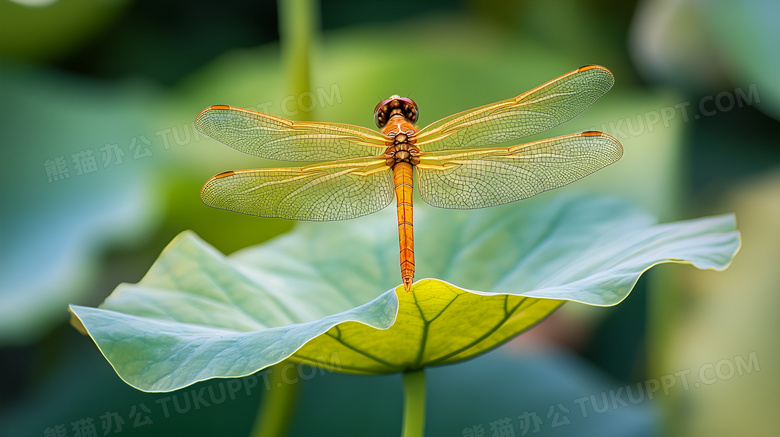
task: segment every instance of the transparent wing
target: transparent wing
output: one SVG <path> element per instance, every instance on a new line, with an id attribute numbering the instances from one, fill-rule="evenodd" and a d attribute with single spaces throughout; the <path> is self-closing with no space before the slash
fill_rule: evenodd
<path id="1" fill-rule="evenodd" d="M 583 67 L 544 84 L 516 97 L 455 114 L 438 121 L 422 129 L 417 135 L 416 145 L 424 152 L 477 147 L 492 146 L 540 133 L 569 120 L 576 116 L 606 93 L 614 83 L 614 78 L 608 69 L 594 65 Z"/>
<path id="2" fill-rule="evenodd" d="M 264 169 L 226 172 L 213 177 L 202 187 L 201 196 L 204 203 L 210 206 L 256 216 L 315 221 L 345 220 L 373 213 L 387 206 L 394 199 L 394 188 L 392 180 L 392 173 L 383 160 L 360 158 L 304 167 Z"/>
<path id="3" fill-rule="evenodd" d="M 375 131 L 357 126 L 335 123 L 302 122 L 292 121 L 253 111 L 224 105 L 217 105 L 205 109 L 196 117 L 195 126 L 206 135 L 242 152 L 268 159 L 291 161 L 324 161 L 355 157 L 376 156 L 382 153 L 386 148 L 383 137 Z"/>
<path id="4" fill-rule="evenodd" d="M 423 153 L 417 169 L 419 192 L 425 202 L 437 207 L 461 209 L 471 209 L 498 205 L 524 199 L 546 191 L 566 185 L 590 174 L 618 160 L 622 155 L 622 146 L 615 138 L 600 132 L 579 133 L 506 148 L 478 149 L 467 150 L 455 153 L 449 152 Z"/>

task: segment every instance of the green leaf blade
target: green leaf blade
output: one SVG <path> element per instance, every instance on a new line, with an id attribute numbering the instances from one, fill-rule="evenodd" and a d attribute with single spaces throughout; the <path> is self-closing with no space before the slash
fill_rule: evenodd
<path id="1" fill-rule="evenodd" d="M 408 294 L 399 286 L 396 245 L 395 235 L 386 230 L 392 211 L 345 223 L 303 224 L 290 234 L 226 257 L 187 231 L 173 241 L 138 285 L 121 284 L 100 308 L 70 307 L 118 374 L 131 385 L 145 391 L 171 391 L 208 378 L 245 376 L 286 359 L 349 373 L 393 373 L 466 360 L 494 348 L 541 321 L 567 300 L 600 306 L 615 305 L 625 298 L 643 272 L 661 262 L 687 263 L 703 269 L 725 269 L 741 245 L 732 215 L 655 225 L 652 218 L 625 203 L 603 198 L 565 196 L 523 202 L 519 205 L 465 213 L 422 208 L 417 216 L 418 241 L 417 250 L 421 273 L 446 279 L 421 279 Z"/>

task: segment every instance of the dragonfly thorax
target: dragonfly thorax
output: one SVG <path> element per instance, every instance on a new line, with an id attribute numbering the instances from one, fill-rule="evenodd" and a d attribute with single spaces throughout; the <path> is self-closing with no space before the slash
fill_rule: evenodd
<path id="1" fill-rule="evenodd" d="M 385 152 L 386 164 L 391 167 L 400 162 L 406 162 L 416 166 L 420 160 L 419 156 L 420 152 L 419 148 L 415 146 L 416 140 L 415 135 L 417 131 L 417 127 L 405 117 L 401 113 L 394 113 L 401 110 L 396 108 L 391 113 L 391 117 L 382 130 L 386 138 L 386 144 L 388 147 Z"/>
<path id="2" fill-rule="evenodd" d="M 413 165 L 419 164 L 420 160 L 419 156 L 420 152 L 418 148 L 409 142 L 402 142 L 404 143 L 395 144 L 387 148 L 387 149 L 383 156 L 386 158 L 386 164 L 391 167 L 400 162 L 407 162 Z"/>

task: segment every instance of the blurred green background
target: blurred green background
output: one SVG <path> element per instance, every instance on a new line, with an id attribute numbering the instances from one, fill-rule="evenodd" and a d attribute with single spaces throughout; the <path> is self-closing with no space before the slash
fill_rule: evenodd
<path id="1" fill-rule="evenodd" d="M 0 146 L 4 152 L 0 218 L 0 434 L 4 436 L 85 435 L 91 422 L 98 435 L 247 435 L 265 390 L 246 381 L 231 399 L 207 407 L 194 401 L 196 393 L 231 388 L 225 381 L 210 381 L 171 394 L 146 394 L 127 387 L 115 374 L 91 342 L 68 325 L 67 303 L 97 306 L 119 282 L 137 282 L 168 242 L 178 233 L 189 228 L 226 254 L 292 229 L 289 221 L 257 218 L 206 208 L 199 200 L 199 187 L 212 175 L 226 170 L 280 165 L 248 156 L 199 135 L 191 126 L 196 113 L 210 104 L 231 104 L 283 117 L 345 122 L 371 127 L 373 105 L 392 94 L 410 95 L 419 104 L 421 126 L 461 110 L 513 96 L 585 64 L 602 64 L 617 77 L 614 89 L 581 116 L 544 136 L 596 129 L 615 135 L 626 149 L 623 160 L 571 188 L 627 196 L 666 221 L 734 211 L 743 237 L 743 249 L 727 272 L 703 272 L 681 266 L 662 266 L 645 277 L 624 303 L 607 309 L 568 305 L 533 330 L 475 361 L 429 371 L 428 435 L 506 435 L 508 425 L 516 435 L 730 435 L 775 436 L 780 429 L 780 319 L 774 314 L 780 306 L 780 142 L 777 135 L 780 124 L 780 29 L 776 24 L 780 3 L 771 0 L 539 1 L 388 2 L 351 0 L 326 1 L 318 6 L 311 48 L 309 90 L 291 92 L 291 67 L 280 47 L 277 2 L 225 0 L 209 4 L 178 1 L 0 0 Z M 396 435 L 400 432 L 401 377 L 322 375 L 299 369 L 300 397 L 289 435 Z M 613 403 L 618 388 L 676 375 L 676 386 L 638 404 Z M 602 406 L 602 393 L 612 403 L 603 413 L 581 409 L 585 396 Z M 521 417 L 534 411 L 542 422 L 524 430 Z M 694 385 L 702 371 L 716 383 Z M 683 387 L 681 378 L 690 372 L 690 387 Z"/>

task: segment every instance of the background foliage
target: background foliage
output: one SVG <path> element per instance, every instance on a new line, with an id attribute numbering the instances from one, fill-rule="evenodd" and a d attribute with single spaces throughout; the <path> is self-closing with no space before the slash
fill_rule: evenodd
<path id="1" fill-rule="evenodd" d="M 0 142 L 5 160 L 0 218 L 0 427 L 5 435 L 42 435 L 46 428 L 61 425 L 73 436 L 72 422 L 92 417 L 99 427 L 105 412 L 116 412 L 127 420 L 121 435 L 168 435 L 174 430 L 192 435 L 246 434 L 263 393 L 263 377 L 243 384 L 232 400 L 202 409 L 181 404 L 201 389 L 219 390 L 221 381 L 200 384 L 174 398 L 137 392 L 120 381 L 93 345 L 67 325 L 67 303 L 97 306 L 119 282 L 137 282 L 167 243 L 182 230 L 191 229 L 226 254 L 290 230 L 292 222 L 241 216 L 203 207 L 197 189 L 210 176 L 224 170 L 270 165 L 199 136 L 190 127 L 196 113 L 207 105 L 227 103 L 287 117 L 298 116 L 371 126 L 371 110 L 379 99 L 395 93 L 412 96 L 420 107 L 422 124 L 470 107 L 515 95 L 584 64 L 598 63 L 611 69 L 617 78 L 615 88 L 589 111 L 549 135 L 594 128 L 616 135 L 626 148 L 624 159 L 576 188 L 627 196 L 664 221 L 735 211 L 745 244 L 731 269 L 721 274 L 663 267 L 617 308 L 592 311 L 571 304 L 519 339 L 480 359 L 430 372 L 430 426 L 454 434 L 482 423 L 489 434 L 490 422 L 536 410 L 544 420 L 540 433 L 559 436 L 592 427 L 602 435 L 644 435 L 654 429 L 669 435 L 771 435 L 778 427 L 776 394 L 780 386 L 777 309 L 780 202 L 780 153 L 776 147 L 780 101 L 777 79 L 780 29 L 771 22 L 780 7 L 770 0 L 696 2 L 679 0 L 620 2 L 606 0 L 417 2 L 327 1 L 320 8 L 321 29 L 311 59 L 313 104 L 300 95 L 289 97 L 279 48 L 276 3 L 229 0 L 206 5 L 175 1 L 52 1 L 33 6 L 6 0 L 0 3 Z M 400 414 L 400 384 L 395 377 L 354 377 L 319 373 L 303 382 L 293 435 L 338 433 L 330 415 L 348 414 L 353 433 L 382 429 L 395 436 Z M 693 390 L 679 390 L 634 408 L 616 409 L 561 427 L 551 428 L 548 407 L 622 386 L 752 353 L 759 359 L 760 371 Z M 143 410 L 147 405 L 151 424 L 134 427 Z M 335 386 L 345 394 L 333 401 Z"/>

